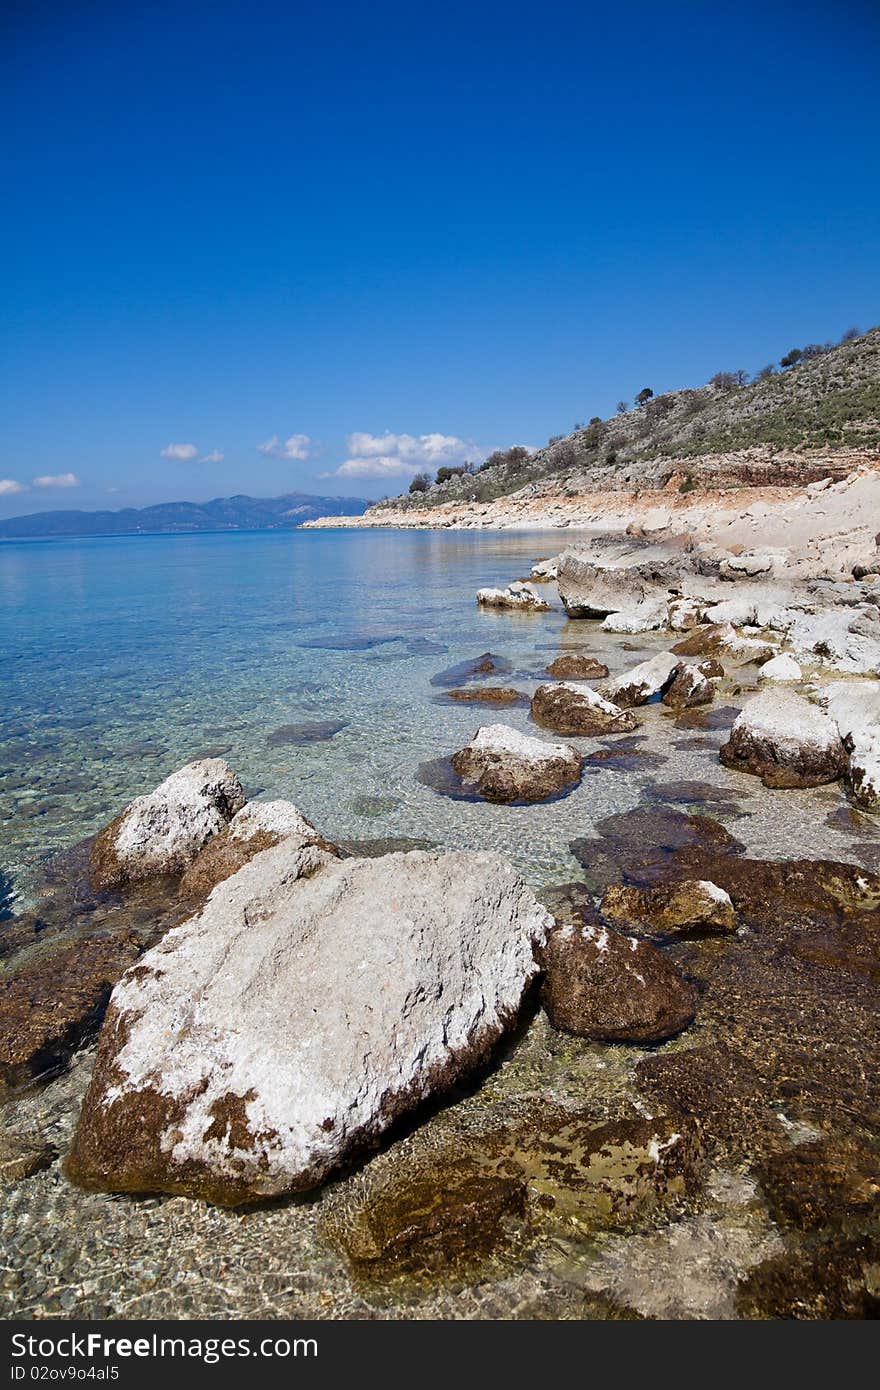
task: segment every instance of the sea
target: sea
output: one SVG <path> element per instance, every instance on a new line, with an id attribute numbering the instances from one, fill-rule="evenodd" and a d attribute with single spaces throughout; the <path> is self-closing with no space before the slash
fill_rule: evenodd
<path id="1" fill-rule="evenodd" d="M 320 529 L 0 542 L 0 879 L 15 907 L 27 905 L 47 860 L 99 830 L 128 802 L 192 759 L 223 756 L 240 775 L 250 797 L 289 798 L 327 837 L 377 851 L 415 843 L 496 850 L 509 857 L 535 887 L 581 876 L 569 842 L 592 834 L 603 818 L 665 796 L 662 788 L 688 782 L 690 809 L 699 809 L 699 784 L 723 793 L 719 818 L 733 807 L 737 837 L 760 857 L 831 856 L 858 860 L 839 787 L 767 795 L 755 780 L 722 768 L 717 750 L 748 684 L 712 727 L 686 727 L 661 705 L 646 707 L 630 758 L 604 754 L 620 740 L 571 740 L 593 758 L 578 789 L 562 799 L 532 806 L 498 806 L 447 795 L 441 770 L 482 724 L 501 722 L 553 740 L 530 722 L 528 703 L 499 707 L 455 704 L 443 692 L 460 681 L 443 673 L 488 652 L 497 657 L 501 674 L 483 679 L 530 694 L 546 676 L 545 666 L 561 651 L 589 651 L 617 673 L 669 645 L 668 633 L 627 637 L 604 633 L 599 622 L 568 621 L 553 584 L 540 586 L 554 610 L 533 614 L 479 608 L 476 589 L 528 576 L 531 564 L 579 540 L 574 532 L 413 531 Z"/>

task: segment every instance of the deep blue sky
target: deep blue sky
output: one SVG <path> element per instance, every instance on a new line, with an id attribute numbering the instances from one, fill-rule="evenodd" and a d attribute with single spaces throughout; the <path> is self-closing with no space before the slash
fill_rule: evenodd
<path id="1" fill-rule="evenodd" d="M 23 485 L 0 494 L 0 515 L 60 506 L 116 506 L 244 491 L 268 495 L 295 489 L 376 496 L 405 486 L 420 457 L 456 457 L 459 445 L 420 436 L 452 436 L 474 451 L 517 442 L 536 445 L 650 384 L 655 391 L 702 382 L 717 369 L 759 368 L 791 346 L 880 321 L 880 6 L 872 0 L 740 0 L 740 4 L 670 3 L 357 3 L 48 3 L 0 8 L 0 117 L 4 134 L 0 255 L 4 306 L 0 477 Z M 169 445 L 196 447 L 197 459 L 161 456 Z M 73 474 L 79 485 L 33 484 Z M 379 466 L 404 472 L 362 477 Z"/>

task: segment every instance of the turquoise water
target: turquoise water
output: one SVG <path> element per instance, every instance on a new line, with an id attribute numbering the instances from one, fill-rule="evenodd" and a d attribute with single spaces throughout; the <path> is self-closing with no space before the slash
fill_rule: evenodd
<path id="1" fill-rule="evenodd" d="M 530 692 L 561 645 L 594 651 L 619 671 L 669 642 L 660 636 L 626 639 L 602 634 L 597 623 L 567 623 L 562 611 L 529 616 L 477 609 L 475 589 L 526 575 L 533 560 L 556 552 L 572 533 L 327 531 L 317 530 L 0 544 L 0 870 L 10 874 L 21 901 L 45 857 L 97 830 L 132 796 L 145 791 L 186 761 L 211 753 L 225 756 L 253 794 L 288 797 L 333 839 L 413 837 L 457 847 L 494 847 L 510 855 L 535 883 L 579 875 L 566 846 L 603 815 L 635 806 L 652 786 L 681 778 L 711 780 L 739 800 L 736 834 L 762 855 L 827 854 L 856 859 L 850 835 L 825 821 L 843 801 L 837 788 L 769 796 L 752 780 L 721 769 L 716 756 L 723 732 L 689 740 L 660 708 L 644 711 L 645 745 L 667 761 L 641 771 L 590 774 L 570 797 L 544 806 L 507 808 L 450 800 L 417 779 L 419 765 L 460 748 L 481 723 L 502 721 L 532 732 L 526 707 L 494 709 L 443 704 L 429 681 L 441 669 L 489 650 L 509 659 L 513 671 L 500 682 Z M 343 725 L 331 738 L 301 744 L 276 731 L 292 724 Z M 552 584 L 541 592 L 558 603 Z M 582 739 L 585 752 L 601 746 Z"/>

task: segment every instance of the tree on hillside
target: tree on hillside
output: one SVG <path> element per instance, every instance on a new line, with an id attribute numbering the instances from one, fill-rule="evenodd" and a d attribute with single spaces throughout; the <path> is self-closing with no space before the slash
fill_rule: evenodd
<path id="1" fill-rule="evenodd" d="M 772 363 L 763 367 L 756 375 L 756 380 L 765 380 L 771 377 L 776 373 L 776 365 Z"/>
<path id="2" fill-rule="evenodd" d="M 644 405 L 653 397 L 654 393 L 652 389 L 648 387 L 644 387 L 637 395 L 635 399 L 637 405 Z"/>
<path id="3" fill-rule="evenodd" d="M 409 487 L 409 494 L 422 493 L 427 491 L 431 481 L 430 475 L 424 471 L 416 475 L 412 480 Z"/>
<path id="4" fill-rule="evenodd" d="M 627 412 L 628 408 L 628 402 L 625 400 L 621 400 L 617 402 L 616 411 L 617 414 L 622 414 Z"/>
<path id="5" fill-rule="evenodd" d="M 851 327 L 844 331 L 840 338 L 840 343 L 843 344 L 850 342 L 861 336 L 861 330 L 855 327 Z"/>
<path id="6" fill-rule="evenodd" d="M 785 356 L 780 359 L 779 365 L 783 368 L 791 367 L 801 361 L 803 357 L 803 352 L 800 348 L 794 347 Z"/>

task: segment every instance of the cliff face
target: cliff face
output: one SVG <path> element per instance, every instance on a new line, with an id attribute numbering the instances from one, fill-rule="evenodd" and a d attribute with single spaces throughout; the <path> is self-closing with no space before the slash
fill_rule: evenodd
<path id="1" fill-rule="evenodd" d="M 528 457 L 485 468 L 474 476 L 458 477 L 418 495 L 390 499 L 369 510 L 371 516 L 389 508 L 401 513 L 458 503 L 485 503 L 523 493 L 526 488 L 568 496 L 619 490 L 677 490 L 807 484 L 824 477 L 839 478 L 880 455 L 880 327 L 858 338 L 821 351 L 794 366 L 740 386 L 730 374 L 702 387 L 669 392 L 608 420 L 595 422 L 551 443 Z"/>

